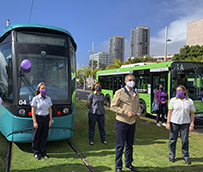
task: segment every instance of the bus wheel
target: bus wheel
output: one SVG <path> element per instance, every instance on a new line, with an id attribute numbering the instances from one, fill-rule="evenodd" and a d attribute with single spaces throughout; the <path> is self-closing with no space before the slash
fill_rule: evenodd
<path id="1" fill-rule="evenodd" d="M 141 115 L 142 116 L 144 116 L 144 118 L 147 114 L 146 109 L 146 105 L 145 101 L 141 99 L 140 101 Z"/>
<path id="2" fill-rule="evenodd" d="M 108 94 L 106 97 L 106 106 L 109 107 L 110 107 L 110 96 Z"/>

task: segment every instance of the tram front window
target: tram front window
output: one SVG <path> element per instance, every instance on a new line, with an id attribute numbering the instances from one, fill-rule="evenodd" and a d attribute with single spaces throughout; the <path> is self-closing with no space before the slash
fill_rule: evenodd
<path id="1" fill-rule="evenodd" d="M 25 100 L 31 100 L 34 95 L 33 96 L 33 91 L 29 90 L 34 88 L 34 93 L 38 85 L 41 81 L 42 82 L 46 83 L 47 87 L 47 95 L 49 95 L 50 96 L 52 100 L 67 100 L 68 98 L 68 75 L 67 77 L 68 71 L 68 62 L 66 57 L 54 56 L 48 55 L 50 56 L 42 57 L 38 55 L 25 55 L 19 54 L 20 59 L 19 63 L 25 59 L 29 59 L 32 65 L 31 67 L 31 71 L 29 73 L 25 73 L 25 76 L 29 81 L 31 85 L 25 81 L 23 81 L 23 78 L 19 78 L 20 80 L 20 99 Z"/>

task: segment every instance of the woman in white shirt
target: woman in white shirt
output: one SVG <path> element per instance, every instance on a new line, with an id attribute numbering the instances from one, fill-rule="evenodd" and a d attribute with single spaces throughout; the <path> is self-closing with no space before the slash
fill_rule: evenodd
<path id="1" fill-rule="evenodd" d="M 182 154 L 184 159 L 187 164 L 191 164 L 191 163 L 189 159 L 189 154 L 188 150 L 189 144 L 188 135 L 189 137 L 189 131 L 193 132 L 194 128 L 194 115 L 195 109 L 193 101 L 187 96 L 186 90 L 185 86 L 181 85 L 179 85 L 176 89 L 176 97 L 175 97 L 170 100 L 168 111 L 167 123 L 166 128 L 170 130 L 169 137 L 169 159 L 171 162 L 175 162 L 175 158 L 176 144 L 179 132 L 181 137 L 182 143 Z"/>
<path id="2" fill-rule="evenodd" d="M 49 157 L 46 153 L 47 145 L 47 141 L 49 129 L 51 127 L 52 123 L 52 102 L 50 97 L 46 95 L 47 89 L 45 83 L 41 82 L 42 83 L 39 83 L 37 87 L 35 96 L 32 100 L 31 104 L 33 123 L 33 132 L 32 147 L 32 151 L 33 149 L 35 159 L 38 160 L 40 159 L 39 154 L 41 154 L 41 156 L 45 158 L 49 158 Z"/>

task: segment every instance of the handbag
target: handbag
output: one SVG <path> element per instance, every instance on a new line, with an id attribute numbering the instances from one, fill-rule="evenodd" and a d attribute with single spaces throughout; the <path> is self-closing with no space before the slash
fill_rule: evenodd
<path id="1" fill-rule="evenodd" d="M 151 111 L 151 113 L 156 113 L 159 109 L 158 103 L 156 99 L 154 97 L 154 100 L 152 104 Z"/>

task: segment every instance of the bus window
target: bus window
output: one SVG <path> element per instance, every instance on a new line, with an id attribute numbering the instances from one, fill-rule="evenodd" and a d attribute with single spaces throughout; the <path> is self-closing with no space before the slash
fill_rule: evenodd
<path id="1" fill-rule="evenodd" d="M 111 91 L 112 87 L 112 76 L 99 76 L 99 81 L 101 84 L 101 88 L 104 89 L 110 89 Z"/>
<path id="2" fill-rule="evenodd" d="M 135 88 L 138 92 L 143 93 L 147 93 L 148 86 L 149 82 L 149 75 L 147 76 L 148 75 L 144 75 L 142 76 L 135 76 Z"/>

